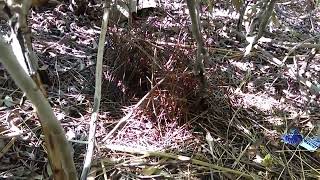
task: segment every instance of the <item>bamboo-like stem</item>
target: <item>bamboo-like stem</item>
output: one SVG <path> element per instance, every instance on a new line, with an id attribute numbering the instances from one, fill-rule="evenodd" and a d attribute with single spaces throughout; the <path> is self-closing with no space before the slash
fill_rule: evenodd
<path id="1" fill-rule="evenodd" d="M 253 47 L 257 44 L 259 40 L 263 35 L 265 31 L 266 27 L 267 26 L 277 0 L 269 0 L 265 2 L 265 8 L 262 16 L 258 17 L 262 19 L 259 19 L 259 22 L 260 20 L 258 32 L 256 36 L 251 37 L 247 37 L 247 41 L 249 42 L 249 45 L 247 45 L 244 55 L 245 56 L 249 55 Z"/>
<path id="2" fill-rule="evenodd" d="M 194 66 L 194 71 L 195 75 L 199 77 L 201 85 L 200 90 L 201 93 L 204 97 L 206 90 L 207 86 L 207 82 L 205 77 L 205 73 L 204 62 L 207 58 L 207 52 L 205 48 L 204 47 L 204 43 L 203 38 L 201 34 L 201 29 L 198 4 L 195 0 L 187 0 L 187 4 L 192 24 L 192 32 L 193 36 L 197 43 L 197 53 L 196 60 Z"/>
<path id="3" fill-rule="evenodd" d="M 97 58 L 95 79 L 96 77 L 95 86 L 94 103 L 93 110 L 90 121 L 89 135 L 88 140 L 88 146 L 83 168 L 81 176 L 81 180 L 86 180 L 89 173 L 93 155 L 95 142 L 96 124 L 96 123 L 98 116 L 100 106 L 101 96 L 101 91 L 102 73 L 103 57 L 104 51 L 104 47 L 107 28 L 109 17 L 111 5 L 110 6 L 111 2 L 110 0 L 106 0 L 104 6 L 104 11 L 101 30 L 99 41 Z"/>
<path id="4" fill-rule="evenodd" d="M 257 36 L 255 37 L 254 44 L 256 44 L 261 37 L 262 37 L 271 16 L 274 9 L 274 8 L 276 1 L 277 0 L 270 0 L 269 4 L 267 6 L 260 23 L 259 26 L 259 28 Z"/>
<path id="5" fill-rule="evenodd" d="M 204 74 L 203 58 L 200 57 L 203 57 L 205 54 L 206 56 L 206 51 L 204 47 L 204 44 L 203 39 L 201 35 L 201 32 L 200 19 L 197 5 L 195 1 L 196 0 L 187 0 L 187 4 L 189 11 L 190 16 L 192 24 L 192 33 L 197 43 L 197 56 L 195 64 L 195 75 Z"/>
<path id="6" fill-rule="evenodd" d="M 19 88 L 21 88 L 26 94 L 26 95 L 32 102 L 37 111 L 42 128 L 45 137 L 45 141 L 48 154 L 48 158 L 53 172 L 54 179 L 64 179 L 73 180 L 77 179 L 77 174 L 70 149 L 70 145 L 65 137 L 65 133 L 61 125 L 55 116 L 48 102 L 37 85 L 22 67 L 15 56 L 13 50 L 11 46 L 5 42 L 4 38 L 1 35 L 0 40 L 0 60 L 11 76 Z"/>

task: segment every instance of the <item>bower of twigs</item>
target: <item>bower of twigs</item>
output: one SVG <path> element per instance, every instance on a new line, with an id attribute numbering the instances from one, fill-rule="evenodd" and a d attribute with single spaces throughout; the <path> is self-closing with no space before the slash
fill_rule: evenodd
<path id="1" fill-rule="evenodd" d="M 255 50 L 252 56 L 243 58 L 243 51 L 246 45 L 245 41 L 238 41 L 232 30 L 236 24 L 236 18 L 230 15 L 234 10 L 224 2 L 217 2 L 213 10 L 217 13 L 213 18 L 203 13 L 203 34 L 210 59 L 206 63 L 206 74 L 208 81 L 208 96 L 204 98 L 199 97 L 199 82 L 192 72 L 192 64 L 194 60 L 196 48 L 191 32 L 189 16 L 185 13 L 186 5 L 180 1 L 180 6 L 176 6 L 172 3 L 163 3 L 161 7 L 143 12 L 132 26 L 110 24 L 105 48 L 101 111 L 98 123 L 96 148 L 91 176 L 101 179 L 106 175 L 111 179 L 235 179 L 242 176 L 220 169 L 210 169 L 205 163 L 232 169 L 240 173 L 257 176 L 261 179 L 317 179 L 320 175 L 320 152 L 310 152 L 285 144 L 281 140 L 281 135 L 293 126 L 299 129 L 305 134 L 316 135 L 319 124 L 319 95 L 315 95 L 308 87 L 290 75 L 287 69 L 274 65 L 267 52 L 281 61 L 289 51 L 289 47 L 271 43 L 261 43 L 262 50 Z M 98 5 L 92 6 L 84 16 L 75 16 L 66 3 L 55 7 L 45 7 L 32 10 L 29 23 L 32 28 L 34 49 L 41 60 L 41 66 L 48 72 L 49 80 L 47 80 L 50 103 L 72 142 L 77 169 L 81 172 L 86 146 L 86 141 L 94 93 L 95 63 L 102 11 L 102 7 Z M 14 84 L 4 69 L 0 65 L 0 93 L 2 101 L 0 109 L 0 178 L 8 177 L 32 179 L 47 177 L 49 173 L 40 125 L 29 101 L 20 107 L 19 103 L 22 93 Z M 300 16 L 309 11 L 309 0 L 289 4 L 284 4 L 276 11 L 281 25 L 275 32 L 265 35 L 275 40 L 296 43 L 309 38 L 320 32 L 319 15 L 313 15 L 314 30 L 307 21 L 298 21 Z M 296 67 L 303 70 L 304 76 L 314 82 L 319 82 L 320 54 L 311 57 L 311 48 L 297 48 L 293 55 L 286 62 L 289 67 Z M 108 140 L 103 139 L 121 118 L 146 94 L 152 90 L 151 94 L 125 124 Z M 155 153 L 145 157 L 138 152 L 153 151 L 190 157 L 190 161 Z M 1 24 L 1 32 L 9 32 L 3 20 Z M 157 88 L 153 88 L 161 79 L 165 79 Z M 208 12 L 204 4 L 202 12 Z M 8 103 L 8 97 L 14 102 Z M 305 3 L 304 8 L 298 3 Z M 284 31 L 286 26 L 291 31 Z"/>

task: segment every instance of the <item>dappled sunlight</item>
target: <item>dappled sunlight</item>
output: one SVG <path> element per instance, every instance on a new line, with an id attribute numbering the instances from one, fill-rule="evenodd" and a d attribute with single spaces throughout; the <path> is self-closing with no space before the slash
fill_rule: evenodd
<path id="1" fill-rule="evenodd" d="M 280 109 L 284 108 L 284 105 L 280 105 L 282 104 L 277 100 L 270 96 L 266 94 L 254 94 L 242 93 L 239 93 L 235 94 L 230 98 L 237 102 L 237 103 L 233 105 L 240 105 L 244 108 L 255 108 L 261 111 L 268 111 L 270 112 L 274 110 L 275 109 Z"/>

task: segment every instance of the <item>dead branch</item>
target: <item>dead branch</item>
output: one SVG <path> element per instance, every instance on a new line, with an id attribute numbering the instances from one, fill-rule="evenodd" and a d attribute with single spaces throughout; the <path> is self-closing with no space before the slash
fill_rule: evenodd
<path id="1" fill-rule="evenodd" d="M 82 180 L 88 179 L 87 178 L 91 165 L 95 142 L 96 124 L 97 119 L 99 111 L 101 98 L 101 93 L 102 71 L 103 57 L 104 51 L 104 47 L 107 28 L 109 17 L 110 10 L 111 6 L 111 2 L 110 0 L 106 0 L 104 4 L 104 13 L 103 17 L 99 42 L 97 59 L 96 68 L 96 76 L 94 100 L 94 106 L 93 111 L 91 116 L 89 133 L 88 142 L 88 146 L 81 177 Z"/>

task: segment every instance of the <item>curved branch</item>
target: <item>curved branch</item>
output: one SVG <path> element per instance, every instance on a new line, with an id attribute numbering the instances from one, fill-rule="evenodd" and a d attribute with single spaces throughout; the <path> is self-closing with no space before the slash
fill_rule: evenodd
<path id="1" fill-rule="evenodd" d="M 59 122 L 56 118 L 48 102 L 37 85 L 22 67 L 19 63 L 15 55 L 11 46 L 5 42 L 4 38 L 0 35 L 0 61 L 4 66 L 7 70 L 19 88 L 20 88 L 25 92 L 27 97 L 31 100 L 37 111 L 43 132 L 45 137 L 45 141 L 48 154 L 48 158 L 53 172 L 54 179 L 66 179 L 73 180 L 77 179 L 77 174 L 70 149 L 70 145 L 67 140 L 65 136 L 64 130 Z"/>

